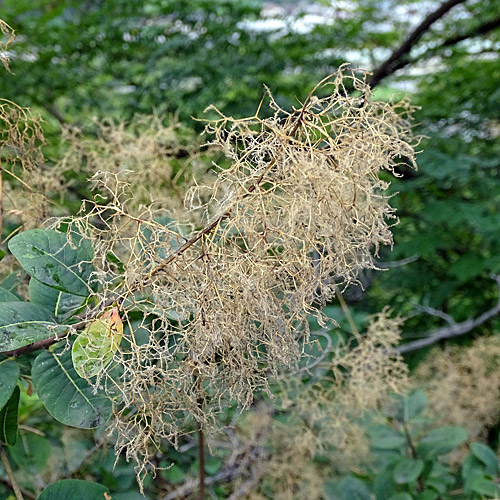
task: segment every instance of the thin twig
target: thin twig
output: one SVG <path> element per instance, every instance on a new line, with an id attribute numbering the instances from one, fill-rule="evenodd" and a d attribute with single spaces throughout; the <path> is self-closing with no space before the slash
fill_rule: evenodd
<path id="1" fill-rule="evenodd" d="M 402 345 L 396 348 L 396 351 L 403 354 L 404 353 L 412 352 L 434 344 L 441 340 L 452 338 L 463 335 L 486 322 L 500 313 L 500 276 L 498 275 L 491 276 L 497 283 L 499 287 L 499 299 L 496 305 L 476 318 L 471 318 L 462 322 L 453 324 L 447 327 L 438 328 L 427 333 L 424 338 L 413 341 Z"/>
<path id="2" fill-rule="evenodd" d="M 24 500 L 23 495 L 18 485 L 14 474 L 7 456 L 4 449 L 0 443 L 0 457 L 10 481 L 13 490 L 17 500 Z"/>

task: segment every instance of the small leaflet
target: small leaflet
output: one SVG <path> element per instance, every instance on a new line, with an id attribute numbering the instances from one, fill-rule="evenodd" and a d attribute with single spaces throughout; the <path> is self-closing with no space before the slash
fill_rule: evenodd
<path id="1" fill-rule="evenodd" d="M 113 357 L 119 346 L 123 335 L 123 323 L 119 315 L 118 308 L 114 307 L 92 322 L 79 334 L 74 343 L 72 349 L 72 359 L 75 370 L 80 377 L 85 378 L 90 378 L 96 375 L 112 361 Z"/>

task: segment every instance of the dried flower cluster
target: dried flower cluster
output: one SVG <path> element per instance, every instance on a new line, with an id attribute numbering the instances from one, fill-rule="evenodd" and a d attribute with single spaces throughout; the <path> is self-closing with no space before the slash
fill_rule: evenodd
<path id="1" fill-rule="evenodd" d="M 72 228 L 91 239 L 95 249 L 97 300 L 102 305 L 115 301 L 122 305 L 122 317 L 128 328 L 112 363 L 98 374 L 96 385 L 103 385 L 117 402 L 114 427 L 118 434 L 117 449 L 142 464 L 139 472 L 144 472 L 154 445 L 164 438 L 174 444 L 194 420 L 208 431 L 213 430 L 217 413 L 233 400 L 244 408 L 251 404 L 255 391 L 269 391 L 269 380 L 284 367 L 295 368 L 309 337 L 307 317 L 313 313 L 323 322 L 319 306 L 332 299 L 338 286 L 354 282 L 360 269 L 373 268 L 373 255 L 381 245 L 392 244 L 388 222 L 395 219 L 385 191 L 389 185 L 377 176 L 381 170 L 393 171 L 400 161 L 415 162 L 407 112 L 411 111 L 405 100 L 396 105 L 370 101 L 370 91 L 362 75 L 343 67 L 337 74 L 321 83 L 298 109 L 287 113 L 267 93 L 273 117 L 236 120 L 223 116 L 206 126 L 215 146 L 222 147 L 232 164 L 227 168 L 219 168 L 213 182 L 195 186 L 187 192 L 185 216 L 170 213 L 134 204 L 134 186 L 129 182 L 131 173 L 115 170 L 94 174 L 95 198 L 84 203 L 80 216 L 68 221 Z M 353 393 L 368 395 L 361 387 L 378 387 L 370 382 L 384 375 L 391 362 L 366 348 L 354 350 L 342 360 L 352 371 L 351 385 L 360 382 Z M 109 262 L 110 254 L 120 258 L 121 264 Z M 316 97 L 316 91 L 329 94 L 323 98 Z"/>
<path id="2" fill-rule="evenodd" d="M 64 129 L 63 134 L 66 151 L 57 165 L 57 170 L 66 173 L 76 173 L 91 177 L 98 172 L 121 173 L 121 180 L 126 179 L 130 186 L 127 208 L 135 212 L 141 210 L 141 206 L 152 206 L 156 209 L 167 209 L 174 213 L 182 206 L 183 192 L 182 182 L 187 175 L 197 174 L 201 176 L 206 167 L 198 148 L 194 143 L 190 133 L 173 120 L 167 126 L 157 115 L 147 116 L 138 115 L 129 123 L 106 120 L 96 123 L 96 133 L 92 136 L 86 135 L 80 130 L 73 127 Z"/>
<path id="3" fill-rule="evenodd" d="M 6 70 L 9 71 L 9 66 L 10 58 L 8 52 L 9 47 L 14 40 L 15 36 L 14 30 L 6 23 L 0 19 L 0 30 L 1 36 L 7 38 L 7 42 L 0 41 L 0 61 L 3 65 Z"/>
<path id="4" fill-rule="evenodd" d="M 344 342 L 334 346 L 325 345 L 321 362 L 309 359 L 310 370 L 301 369 L 298 373 L 282 377 L 277 383 L 275 404 L 261 402 L 238 422 L 236 435 L 238 447 L 251 463 L 245 467 L 239 467 L 231 486 L 232 491 L 247 493 L 243 495 L 234 493 L 235 497 L 249 499 L 272 498 L 278 500 L 308 499 L 317 500 L 324 498 L 325 483 L 349 471 L 358 471 L 371 460 L 368 438 L 365 434 L 367 412 L 373 414 L 387 405 L 393 392 L 403 393 L 409 386 L 408 369 L 399 355 L 390 355 L 398 344 L 401 324 L 400 318 L 390 318 L 388 310 L 372 317 L 366 330 L 350 342 Z M 331 335 L 326 332 L 316 332 L 316 335 Z"/>
<path id="5" fill-rule="evenodd" d="M 46 194 L 50 192 L 52 183 L 57 182 L 54 178 L 45 174 L 46 168 L 42 148 L 45 143 L 42 128 L 41 119 L 27 108 L 23 108 L 12 102 L 4 99 L 0 99 L 0 144 L 3 178 L 0 184 L 0 203 L 7 222 L 13 218 L 16 225 L 21 224 L 21 229 L 26 229 L 38 225 L 47 218 L 47 199 Z"/>
<path id="6" fill-rule="evenodd" d="M 500 338 L 496 335 L 476 339 L 471 346 L 447 346 L 445 350 L 434 349 L 419 366 L 415 373 L 415 382 L 425 388 L 428 396 L 430 414 L 441 423 L 462 426 L 468 431 L 469 441 L 482 441 L 487 439 L 488 430 L 498 425 L 500 421 Z M 454 463 L 461 463 L 469 451 L 466 444 L 449 457 Z"/>

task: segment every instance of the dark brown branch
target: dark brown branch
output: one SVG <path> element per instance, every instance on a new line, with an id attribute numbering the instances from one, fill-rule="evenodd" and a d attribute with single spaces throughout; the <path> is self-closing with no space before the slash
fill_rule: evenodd
<path id="1" fill-rule="evenodd" d="M 401 46 L 394 50 L 390 57 L 375 70 L 373 75 L 369 82 L 370 86 L 373 88 L 379 84 L 383 79 L 392 74 L 398 69 L 406 64 L 408 54 L 421 37 L 425 34 L 434 23 L 442 17 L 450 10 L 457 5 L 466 1 L 464 0 L 448 0 L 441 5 L 438 9 L 428 15 L 414 30 L 408 37 Z"/>
<path id="2" fill-rule="evenodd" d="M 414 64 L 418 61 L 427 59 L 435 55 L 445 48 L 450 47 L 459 43 L 464 40 L 484 35 L 500 27 L 500 17 L 484 23 L 467 32 L 447 39 L 437 46 L 428 50 L 416 59 L 403 58 L 394 68 L 393 72 L 402 68 L 410 64 Z"/>
<path id="3" fill-rule="evenodd" d="M 496 305 L 476 318 L 471 318 L 463 322 L 452 324 L 449 326 L 436 329 L 429 332 L 424 338 L 404 344 L 395 349 L 401 354 L 415 351 L 434 344 L 441 340 L 457 337 L 466 334 L 499 314 L 500 314 L 500 276 L 496 275 L 493 276 L 499 287 L 499 299 Z"/>

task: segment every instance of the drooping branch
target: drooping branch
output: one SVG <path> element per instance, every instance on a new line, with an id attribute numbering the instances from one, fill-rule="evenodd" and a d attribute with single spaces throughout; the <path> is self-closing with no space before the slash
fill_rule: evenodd
<path id="1" fill-rule="evenodd" d="M 409 54 L 411 50 L 424 34 L 429 30 L 432 25 L 446 14 L 450 10 L 457 5 L 465 2 L 465 0 L 448 0 L 442 4 L 439 8 L 428 15 L 414 30 L 403 43 L 403 44 L 393 51 L 390 57 L 377 68 L 369 82 L 372 88 L 376 86 L 385 78 L 407 64 Z"/>
<path id="2" fill-rule="evenodd" d="M 454 323 L 448 320 L 449 326 L 436 329 L 431 331 L 423 338 L 399 346 L 396 351 L 402 354 L 412 352 L 434 344 L 441 340 L 457 337 L 465 334 L 471 331 L 475 328 L 483 324 L 500 313 L 500 275 L 494 275 L 493 278 L 497 283 L 499 287 L 499 299 L 496 305 L 476 318 L 471 318 L 465 321 L 458 323 Z"/>

